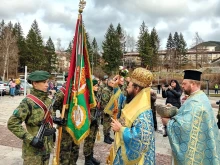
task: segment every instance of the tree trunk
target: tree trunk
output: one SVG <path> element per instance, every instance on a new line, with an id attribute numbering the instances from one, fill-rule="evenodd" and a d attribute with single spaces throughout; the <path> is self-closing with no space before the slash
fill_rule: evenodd
<path id="1" fill-rule="evenodd" d="M 3 82 L 5 79 L 5 74 L 7 69 L 9 54 L 9 47 L 7 47 L 6 50 L 6 52 L 4 60 L 3 74 Z"/>

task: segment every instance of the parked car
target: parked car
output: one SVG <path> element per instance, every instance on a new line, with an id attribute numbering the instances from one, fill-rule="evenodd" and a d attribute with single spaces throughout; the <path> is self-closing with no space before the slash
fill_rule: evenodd
<path id="1" fill-rule="evenodd" d="M 9 82 L 4 82 L 4 86 L 6 89 L 6 95 L 9 95 L 10 90 L 9 86 Z"/>
<path id="2" fill-rule="evenodd" d="M 63 84 L 66 82 L 64 81 L 58 81 L 57 84 L 57 90 L 59 90 L 62 86 L 63 88 Z"/>
<path id="3" fill-rule="evenodd" d="M 4 85 L 4 82 L 2 81 L 0 81 L 0 96 L 2 96 L 6 95 L 6 89 Z"/>
<path id="4" fill-rule="evenodd" d="M 28 90 L 29 92 L 32 87 L 32 84 L 27 83 L 29 82 L 21 81 L 20 85 L 20 89 L 19 94 L 24 94 L 25 84 L 26 86 L 26 94 L 28 94 Z"/>

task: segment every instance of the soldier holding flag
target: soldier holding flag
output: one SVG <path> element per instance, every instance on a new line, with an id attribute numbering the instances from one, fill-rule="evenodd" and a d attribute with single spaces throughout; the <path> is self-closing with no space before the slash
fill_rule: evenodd
<path id="1" fill-rule="evenodd" d="M 62 126 L 62 122 L 65 118 L 65 127 L 59 127 L 57 143 L 56 156 L 54 160 L 59 165 L 61 161 L 68 164 L 76 164 L 78 157 L 78 145 L 89 135 L 90 131 L 90 108 L 94 108 L 96 105 L 94 94 L 92 87 L 91 71 L 90 67 L 86 42 L 85 30 L 83 25 L 82 14 L 84 8 L 85 2 L 84 0 L 80 0 L 80 6 L 78 18 L 77 20 L 75 33 L 72 52 L 69 70 L 68 72 L 68 76 L 66 84 L 66 88 L 62 103 L 61 118 L 53 121 L 58 121 Z M 62 146 L 66 136 L 63 133 L 64 131 L 66 135 L 69 134 L 72 140 L 67 139 L 70 145 L 66 146 L 69 152 L 71 149 L 71 154 L 64 159 L 62 152 L 66 152 Z M 76 148 L 72 148 L 75 144 Z M 67 146 L 72 146 L 70 148 Z M 71 161 L 69 160 L 71 156 Z"/>

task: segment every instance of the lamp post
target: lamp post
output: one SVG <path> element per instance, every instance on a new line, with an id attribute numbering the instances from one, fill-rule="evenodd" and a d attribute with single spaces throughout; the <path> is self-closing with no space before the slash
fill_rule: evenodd
<path id="1" fill-rule="evenodd" d="M 208 79 L 204 79 L 205 82 L 206 80 L 206 86 L 207 94 L 209 97 L 209 80 Z"/>

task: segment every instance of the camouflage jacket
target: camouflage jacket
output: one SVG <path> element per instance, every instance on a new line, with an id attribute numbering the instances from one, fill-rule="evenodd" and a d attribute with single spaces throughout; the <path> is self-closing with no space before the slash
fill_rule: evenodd
<path id="1" fill-rule="evenodd" d="M 101 86 L 100 84 L 97 92 L 98 101 L 101 102 L 102 92 L 103 88 L 104 89 L 106 85 L 105 84 L 101 84 Z"/>
<path id="2" fill-rule="evenodd" d="M 111 88 L 107 86 L 108 87 L 106 87 L 102 90 L 101 101 L 101 109 L 103 110 L 106 106 L 110 100 L 112 95 L 113 95 L 113 89 L 111 89 Z"/>
<path id="3" fill-rule="evenodd" d="M 127 87 L 127 83 L 124 83 L 124 84 L 120 86 L 120 88 L 122 92 L 122 93 L 125 97 L 127 94 L 127 90 L 126 92 Z"/>
<path id="4" fill-rule="evenodd" d="M 60 89 L 55 95 L 56 99 L 54 103 L 53 108 L 54 111 L 53 116 L 55 116 L 55 112 L 56 110 L 60 110 L 60 114 L 62 111 L 63 105 L 64 95 L 62 91 Z M 67 113 L 66 112 L 64 116 L 67 117 Z"/>
<path id="5" fill-rule="evenodd" d="M 43 120 L 45 114 L 43 109 L 41 108 L 30 99 L 28 98 L 24 98 L 21 102 L 19 106 L 15 109 L 12 115 L 9 119 L 7 125 L 9 130 L 15 135 L 19 138 L 23 140 L 22 151 L 22 156 L 45 155 L 50 153 L 53 146 L 53 136 L 45 136 L 44 139 L 44 148 L 42 149 L 38 149 L 30 145 L 31 140 L 32 141 L 33 137 L 37 135 L 38 131 Z M 52 100 L 48 97 L 47 93 L 34 89 L 31 89 L 31 94 L 37 97 L 43 102 L 44 102 L 47 107 L 51 104 Z M 24 123 L 25 121 L 26 130 L 22 125 L 23 121 Z"/>

